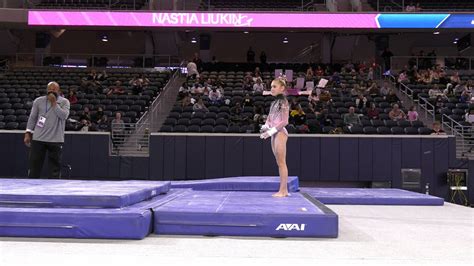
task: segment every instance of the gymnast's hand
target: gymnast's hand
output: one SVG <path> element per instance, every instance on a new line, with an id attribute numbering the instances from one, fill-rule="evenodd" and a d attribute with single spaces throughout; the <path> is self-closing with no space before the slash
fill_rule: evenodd
<path id="1" fill-rule="evenodd" d="M 260 133 L 263 133 L 269 130 L 269 127 L 267 125 L 263 125 L 260 130 Z"/>
<path id="2" fill-rule="evenodd" d="M 272 136 L 276 134 L 277 133 L 277 129 L 274 127 L 268 129 L 260 135 L 260 138 L 263 139 L 267 139 L 267 138 Z"/>
<path id="3" fill-rule="evenodd" d="M 264 132 L 260 135 L 261 140 L 262 139 L 266 139 L 270 137 L 270 133 L 269 135 L 268 130 Z"/>

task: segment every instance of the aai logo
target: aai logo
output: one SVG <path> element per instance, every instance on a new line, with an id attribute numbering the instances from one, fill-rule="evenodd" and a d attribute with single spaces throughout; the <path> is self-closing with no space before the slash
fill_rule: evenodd
<path id="1" fill-rule="evenodd" d="M 298 231 L 304 231 L 305 229 L 305 224 L 280 224 L 276 229 L 276 231 L 282 230 L 287 231 L 293 231 L 291 230 Z"/>

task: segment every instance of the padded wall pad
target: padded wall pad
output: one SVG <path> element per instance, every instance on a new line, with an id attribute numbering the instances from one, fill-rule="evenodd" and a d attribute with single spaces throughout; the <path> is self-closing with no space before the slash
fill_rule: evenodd
<path id="1" fill-rule="evenodd" d="M 180 235 L 213 235 L 246 236 L 295 237 L 338 237 L 338 216 L 327 207 L 308 196 L 298 193 L 292 193 L 290 197 L 284 198 L 272 198 L 272 192 L 255 192 L 199 191 L 192 190 L 167 203 L 153 209 L 154 213 L 155 234 Z"/>
<path id="2" fill-rule="evenodd" d="M 70 207 L 93 208 L 118 208 L 131 205 L 153 197 L 166 192 L 170 190 L 170 182 L 152 181 L 93 181 L 71 180 L 33 179 L 0 179 L 0 206 L 35 207 Z"/>
<path id="3" fill-rule="evenodd" d="M 180 195 L 186 192 L 186 190 L 172 190 L 166 194 L 163 194 L 146 201 L 119 209 L 85 209 L 63 208 L 12 208 L 0 207 L 0 236 L 21 237 L 45 237 L 68 238 L 93 238 L 116 239 L 142 239 L 152 232 L 153 225 L 151 208 L 159 206 L 166 203 Z"/>
<path id="4" fill-rule="evenodd" d="M 398 189 L 368 188 L 312 188 L 302 187 L 301 191 L 306 193 L 315 199 L 325 204 L 343 204 L 366 205 L 444 205 L 444 199 L 429 195 Z"/>
<path id="5" fill-rule="evenodd" d="M 233 177 L 186 181 L 172 181 L 171 186 L 173 188 L 191 188 L 195 190 L 203 190 L 226 191 L 278 191 L 280 183 L 280 180 L 278 176 L 242 176 L 238 177 Z M 295 192 L 299 190 L 299 181 L 297 176 L 288 176 L 288 190 L 291 192 Z"/>

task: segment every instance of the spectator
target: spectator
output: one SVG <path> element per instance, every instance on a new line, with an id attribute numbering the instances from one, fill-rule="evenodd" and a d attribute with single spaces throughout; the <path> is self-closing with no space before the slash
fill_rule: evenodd
<path id="1" fill-rule="evenodd" d="M 379 112 L 377 108 L 376 107 L 375 103 L 371 103 L 369 109 L 367 111 L 367 115 L 369 118 L 370 119 L 378 119 L 379 117 Z"/>
<path id="2" fill-rule="evenodd" d="M 108 117 L 105 115 L 104 115 L 98 120 L 97 125 L 97 130 L 102 132 L 106 132 L 110 131 L 109 123 L 108 121 Z"/>
<path id="3" fill-rule="evenodd" d="M 384 97 L 388 96 L 390 89 L 390 87 L 387 81 L 384 81 L 382 87 L 380 89 L 380 94 L 383 98 Z"/>
<path id="4" fill-rule="evenodd" d="M 81 119 L 80 122 L 78 129 L 78 131 L 85 132 L 92 131 L 91 128 L 92 130 L 92 125 L 91 121 L 85 119 Z"/>
<path id="5" fill-rule="evenodd" d="M 289 104 L 290 108 L 290 113 L 293 110 L 297 109 L 298 103 L 297 99 L 294 97 L 292 97 Z"/>
<path id="6" fill-rule="evenodd" d="M 390 103 L 399 103 L 400 101 L 394 90 L 390 90 L 389 94 L 386 98 L 386 102 L 387 101 Z"/>
<path id="7" fill-rule="evenodd" d="M 306 72 L 306 76 L 305 80 L 308 81 L 313 81 L 314 77 L 314 73 L 312 68 L 313 67 L 309 66 Z"/>
<path id="8" fill-rule="evenodd" d="M 140 95 L 145 87 L 149 85 L 150 83 L 150 81 L 143 75 L 145 74 L 140 74 L 139 76 L 135 76 L 132 80 L 129 81 L 129 83 L 132 87 L 133 93 L 136 95 Z"/>
<path id="9" fill-rule="evenodd" d="M 429 88 L 428 94 L 430 98 L 434 98 L 433 99 L 443 95 L 443 92 L 440 90 L 438 85 L 436 83 L 430 90 Z"/>
<path id="10" fill-rule="evenodd" d="M 319 103 L 319 98 L 317 89 L 315 89 L 310 93 L 312 94 L 308 96 L 308 100 L 311 104 L 315 105 L 318 101 Z"/>
<path id="11" fill-rule="evenodd" d="M 366 97 L 365 97 L 361 94 L 360 93 L 355 101 L 356 107 L 360 110 L 362 110 L 370 106 L 368 101 Z"/>
<path id="12" fill-rule="evenodd" d="M 454 86 L 455 86 L 459 83 L 461 82 L 460 75 L 459 77 L 459 72 L 455 72 L 450 78 L 450 80 L 453 85 Z"/>
<path id="13" fill-rule="evenodd" d="M 248 51 L 247 52 L 247 62 L 250 63 L 254 63 L 255 61 L 255 53 L 252 49 L 252 47 L 249 47 Z"/>
<path id="14" fill-rule="evenodd" d="M 80 115 L 79 120 L 80 121 L 84 120 L 91 121 L 91 116 L 90 111 L 88 107 L 85 107 L 82 114 Z"/>
<path id="15" fill-rule="evenodd" d="M 264 114 L 264 110 L 262 106 L 260 105 L 258 105 L 254 107 L 254 115 L 253 120 L 255 127 L 256 131 L 260 132 L 261 126 L 265 124 L 267 116 Z"/>
<path id="16" fill-rule="evenodd" d="M 188 95 L 184 95 L 186 96 L 182 99 L 181 104 L 182 108 L 190 106 L 192 106 L 192 101 L 190 96 Z"/>
<path id="17" fill-rule="evenodd" d="M 116 112 L 115 117 L 116 118 L 112 120 L 111 125 L 111 133 L 112 142 L 115 148 L 119 146 L 123 141 L 125 136 L 124 137 L 125 127 L 124 122 L 121 117 L 121 113 L 120 112 Z"/>
<path id="18" fill-rule="evenodd" d="M 199 98 L 197 102 L 194 104 L 193 109 L 195 112 L 200 111 L 209 112 L 208 108 L 205 105 L 202 99 L 203 98 Z"/>
<path id="19" fill-rule="evenodd" d="M 315 73 L 317 77 L 319 77 L 324 76 L 325 72 L 324 71 L 320 65 L 318 65 L 316 71 L 316 73 Z"/>
<path id="20" fill-rule="evenodd" d="M 469 102 L 471 98 L 471 97 L 468 91 L 467 90 L 463 90 L 459 99 L 459 102 L 464 103 Z"/>
<path id="21" fill-rule="evenodd" d="M 445 131 L 442 129 L 441 128 L 441 124 L 437 121 L 435 121 L 432 126 L 431 136 L 432 135 L 446 135 Z"/>
<path id="22" fill-rule="evenodd" d="M 253 105 L 253 100 L 251 96 L 250 98 L 250 95 L 248 93 L 244 96 L 243 101 L 243 107 L 252 107 Z"/>
<path id="23" fill-rule="evenodd" d="M 400 84 L 401 83 L 405 84 L 409 82 L 409 81 L 406 71 L 404 71 L 400 72 L 400 73 L 397 80 Z"/>
<path id="24" fill-rule="evenodd" d="M 178 92 L 178 99 L 183 99 L 184 97 L 190 93 L 189 87 L 188 87 L 186 82 L 183 82 L 183 83 L 179 89 Z"/>
<path id="25" fill-rule="evenodd" d="M 69 90 L 68 99 L 71 105 L 77 103 L 78 101 L 76 94 L 77 93 L 73 90 L 71 89 Z"/>
<path id="26" fill-rule="evenodd" d="M 231 115 L 240 115 L 242 112 L 242 108 L 240 103 L 238 102 L 237 102 L 234 107 L 233 106 L 230 110 Z"/>
<path id="27" fill-rule="evenodd" d="M 417 121 L 419 117 L 419 116 L 416 110 L 415 106 L 411 106 L 407 114 L 408 121 Z"/>
<path id="28" fill-rule="evenodd" d="M 301 105 L 298 104 L 295 109 L 290 112 L 290 123 L 299 126 L 297 125 L 302 125 L 306 123 L 306 115 L 301 106 Z"/>
<path id="29" fill-rule="evenodd" d="M 100 119 L 104 116 L 103 108 L 99 106 L 96 112 L 92 117 L 92 122 L 94 123 L 98 123 Z"/>
<path id="30" fill-rule="evenodd" d="M 380 90 L 379 90 L 377 85 L 376 82 L 371 82 L 371 83 L 367 90 L 368 94 L 372 96 L 376 96 L 380 95 Z"/>
<path id="31" fill-rule="evenodd" d="M 374 69 L 371 67 L 370 66 L 367 76 L 367 80 L 370 80 L 368 81 L 374 80 Z"/>
<path id="32" fill-rule="evenodd" d="M 331 81 L 335 84 L 339 84 L 341 79 L 339 74 L 338 72 L 334 72 L 331 78 Z"/>
<path id="33" fill-rule="evenodd" d="M 261 64 L 265 65 L 267 62 L 267 56 L 265 52 L 263 50 L 260 55 L 260 60 Z"/>
<path id="34" fill-rule="evenodd" d="M 264 84 L 262 83 L 262 79 L 258 78 L 260 79 L 257 79 L 255 84 L 253 85 L 253 89 L 254 93 L 262 93 L 264 90 Z"/>
<path id="35" fill-rule="evenodd" d="M 248 76 L 244 78 L 243 85 L 243 90 L 247 91 L 251 91 L 253 88 L 252 81 L 252 77 L 250 76 Z"/>
<path id="36" fill-rule="evenodd" d="M 256 83 L 255 82 L 259 79 L 262 79 L 261 76 L 260 72 L 256 72 L 254 77 L 252 78 L 252 82 Z"/>
<path id="37" fill-rule="evenodd" d="M 114 85 L 110 87 L 107 93 L 107 96 L 114 95 L 122 95 L 126 93 L 125 89 L 122 86 L 122 85 L 121 81 L 117 80 L 114 84 Z"/>
<path id="38" fill-rule="evenodd" d="M 331 93 L 330 95 L 329 91 L 325 91 L 320 94 L 319 99 L 321 102 L 326 103 L 326 104 L 332 100 L 331 97 Z"/>
<path id="39" fill-rule="evenodd" d="M 187 65 L 187 76 L 186 81 L 189 81 L 190 79 L 195 80 L 199 78 L 200 77 L 198 69 L 196 64 L 192 61 L 189 61 Z"/>
<path id="40" fill-rule="evenodd" d="M 358 113 L 357 115 L 355 112 L 355 108 L 351 106 L 348 113 L 344 114 L 343 119 L 344 123 L 346 126 L 350 126 L 361 125 L 360 117 Z"/>
<path id="41" fill-rule="evenodd" d="M 221 92 L 214 87 L 209 93 L 209 99 L 212 105 L 220 105 L 222 101 L 222 96 Z"/>
<path id="42" fill-rule="evenodd" d="M 465 117 L 465 121 L 471 123 L 471 124 L 474 123 L 474 109 L 469 109 L 469 111 L 470 112 L 466 113 Z"/>
<path id="43" fill-rule="evenodd" d="M 416 10 L 416 8 L 414 4 L 412 3 L 408 4 L 410 5 L 406 5 L 405 10 L 407 12 L 415 12 Z"/>
<path id="44" fill-rule="evenodd" d="M 406 117 L 405 113 L 399 108 L 398 104 L 394 104 L 392 109 L 389 113 L 389 116 L 391 120 L 397 121 L 404 120 Z"/>

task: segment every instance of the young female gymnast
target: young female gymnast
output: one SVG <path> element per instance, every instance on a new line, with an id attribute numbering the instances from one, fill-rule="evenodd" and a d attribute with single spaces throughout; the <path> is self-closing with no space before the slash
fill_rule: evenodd
<path id="1" fill-rule="evenodd" d="M 287 187 L 288 173 L 286 162 L 286 145 L 288 137 L 288 133 L 285 127 L 288 123 L 289 115 L 289 104 L 284 94 L 286 91 L 286 80 L 283 78 L 276 78 L 271 84 L 271 93 L 276 99 L 271 103 L 270 111 L 265 124 L 261 129 L 261 138 L 264 139 L 271 137 L 271 147 L 279 169 L 280 181 L 280 187 L 278 192 L 272 195 L 275 197 L 284 197 L 289 196 Z"/>

